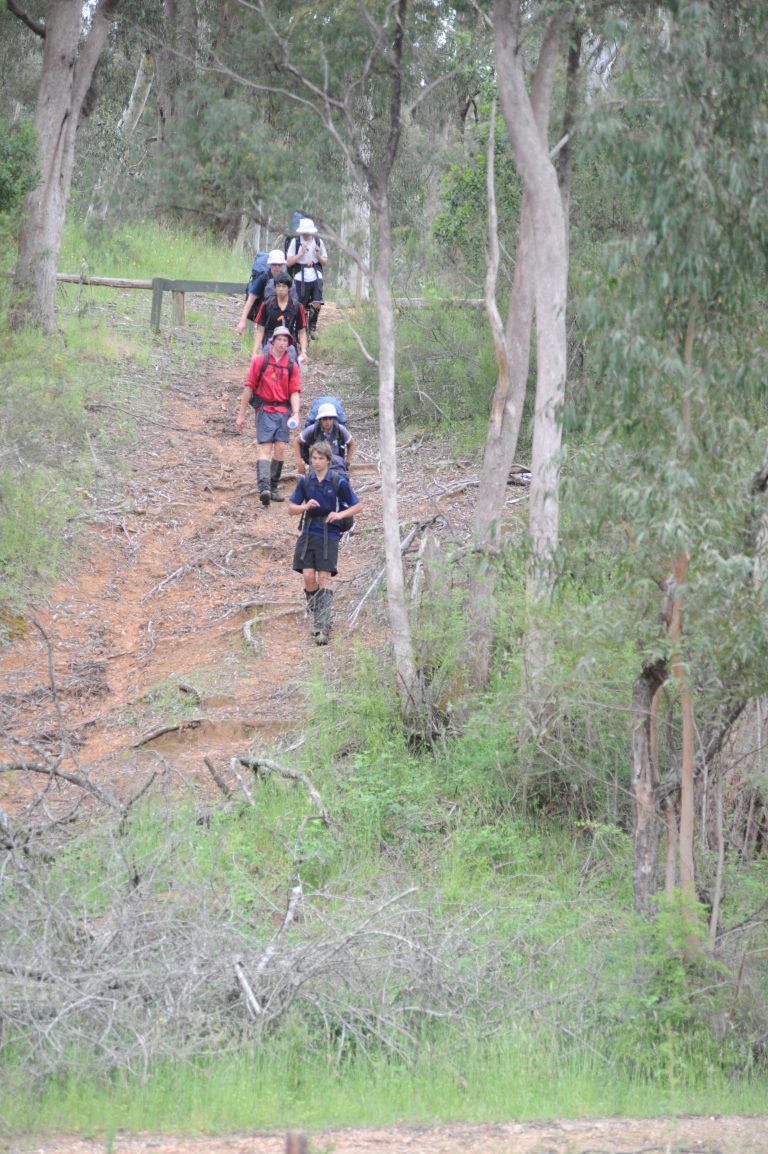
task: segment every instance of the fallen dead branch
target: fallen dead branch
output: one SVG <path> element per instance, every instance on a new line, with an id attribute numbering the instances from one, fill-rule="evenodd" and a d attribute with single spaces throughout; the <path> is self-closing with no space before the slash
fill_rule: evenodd
<path id="1" fill-rule="evenodd" d="M 138 749 L 156 739 L 169 733 L 176 733 L 180 734 L 187 729 L 194 729 L 209 723 L 209 718 L 204 716 L 188 718 L 176 723 L 163 725 L 156 728 L 143 735 L 133 744 L 132 748 Z"/>
<path id="2" fill-rule="evenodd" d="M 324 824 L 330 827 L 331 817 L 323 802 L 317 790 L 306 774 L 301 771 L 282 766 L 277 762 L 264 758 L 239 758 L 240 764 L 251 770 L 258 776 L 266 776 L 270 774 L 275 774 L 293 780 L 301 782 L 305 787 L 315 805 Z"/>
<path id="3" fill-rule="evenodd" d="M 203 760 L 211 775 L 215 783 L 226 799 L 232 798 L 232 791 L 217 769 L 211 758 L 206 755 Z"/>

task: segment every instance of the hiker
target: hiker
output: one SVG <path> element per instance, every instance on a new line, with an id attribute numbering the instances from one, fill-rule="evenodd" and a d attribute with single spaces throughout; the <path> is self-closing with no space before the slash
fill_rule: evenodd
<path id="1" fill-rule="evenodd" d="M 305 598 L 310 618 L 311 635 L 319 646 L 327 644 L 332 625 L 333 592 L 330 586 L 331 578 L 336 575 L 340 537 L 350 524 L 347 520 L 359 512 L 361 505 L 344 472 L 331 468 L 332 451 L 328 442 L 320 440 L 311 446 L 310 453 L 310 472 L 299 478 L 287 509 L 292 516 L 303 516 L 302 530 L 296 545 L 292 570 L 303 573 Z"/>
<path id="2" fill-rule="evenodd" d="M 284 269 L 285 261 L 284 253 L 278 248 L 268 253 L 267 258 L 267 269 L 255 275 L 252 269 L 252 275 L 248 285 L 246 300 L 239 320 L 235 330 L 240 334 L 244 333 L 248 320 L 253 321 L 263 301 L 275 295 L 274 281 L 278 274 Z M 298 304 L 298 294 L 293 288 L 291 294 Z"/>
<path id="3" fill-rule="evenodd" d="M 238 430 L 244 427 L 248 406 L 256 407 L 257 481 L 260 501 L 265 508 L 273 501 L 283 501 L 284 497 L 277 488 L 284 464 L 286 447 L 289 440 L 289 429 L 297 427 L 300 407 L 300 393 L 301 385 L 299 364 L 289 356 L 290 331 L 282 325 L 273 331 L 270 349 L 253 357 L 244 387 L 236 422 Z"/>
<path id="4" fill-rule="evenodd" d="M 311 218 L 304 218 L 299 221 L 297 229 L 298 236 L 293 237 L 287 246 L 285 254 L 287 267 L 298 287 L 300 302 L 307 310 L 311 336 L 316 336 L 319 311 L 323 304 L 323 266 L 328 262 L 328 256 L 323 240 L 317 236 L 317 229 Z"/>
<path id="5" fill-rule="evenodd" d="M 254 347 L 254 357 L 264 348 L 268 346 L 277 327 L 283 326 L 288 329 L 292 343 L 301 349 L 298 358 L 301 363 L 308 361 L 307 348 L 308 339 L 306 325 L 306 316 L 304 308 L 290 297 L 292 281 L 288 272 L 279 272 L 274 279 L 275 289 L 274 298 L 264 300 L 255 318 Z"/>
<path id="6" fill-rule="evenodd" d="M 298 436 L 294 438 L 294 447 L 297 471 L 303 475 L 309 462 L 311 447 L 320 440 L 326 441 L 330 446 L 332 451 L 332 467 L 348 470 L 355 448 L 355 440 L 346 425 L 341 422 L 336 406 L 332 401 L 326 401 L 318 406 L 316 421 L 308 420 Z"/>

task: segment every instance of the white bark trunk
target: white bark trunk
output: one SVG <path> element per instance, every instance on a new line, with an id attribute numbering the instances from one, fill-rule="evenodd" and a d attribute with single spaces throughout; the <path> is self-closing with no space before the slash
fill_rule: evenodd
<path id="1" fill-rule="evenodd" d="M 27 196 L 14 277 L 10 322 L 16 328 L 28 324 L 50 334 L 56 330 L 55 311 L 56 272 L 72 179 L 76 137 L 81 110 L 108 33 L 110 21 L 119 0 L 100 0 L 93 13 L 92 22 L 83 47 L 78 54 L 83 7 L 72 0 L 51 0 L 48 11 L 42 73 L 35 117 L 39 146 L 40 182 Z"/>
<path id="2" fill-rule="evenodd" d="M 551 587 L 551 563 L 559 538 L 559 476 L 561 441 L 560 411 L 564 395 L 567 340 L 566 328 L 567 260 L 565 217 L 556 170 L 550 158 L 544 125 L 539 124 L 525 83 L 523 58 L 519 41 L 520 6 L 518 0 L 496 0 L 494 22 L 499 93 L 505 120 L 516 163 L 530 207 L 535 259 L 534 291 L 535 297 L 537 368 L 529 522 L 533 557 L 529 572 L 528 589 L 533 598 L 548 594 Z M 541 53 L 556 49 L 558 24 L 551 23 Z"/>
<path id="3" fill-rule="evenodd" d="M 373 286 L 376 298 L 379 339 L 379 413 L 384 545 L 387 583 L 387 602 L 401 705 L 404 716 L 415 716 L 421 708 L 421 695 L 414 660 L 411 630 L 406 600 L 403 567 L 400 545 L 395 418 L 395 318 L 389 274 L 391 251 L 391 236 L 388 200 L 380 195 L 377 199 L 378 257 L 373 275 Z"/>

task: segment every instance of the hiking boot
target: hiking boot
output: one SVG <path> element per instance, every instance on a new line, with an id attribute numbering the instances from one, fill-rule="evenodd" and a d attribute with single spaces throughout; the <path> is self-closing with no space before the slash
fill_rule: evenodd
<path id="1" fill-rule="evenodd" d="M 259 460 L 257 463 L 257 479 L 259 494 L 259 499 L 264 507 L 269 507 L 271 496 L 270 462 L 265 460 Z"/>
<path id="2" fill-rule="evenodd" d="M 327 644 L 331 632 L 333 616 L 333 592 L 326 588 L 322 588 L 317 591 L 315 614 L 315 621 L 319 636 L 315 638 L 318 644 Z M 323 639 L 319 640 L 320 635 Z"/>
<path id="3" fill-rule="evenodd" d="M 270 475 L 270 496 L 272 501 L 283 502 L 285 499 L 284 495 L 280 494 L 277 487 L 282 472 L 283 462 L 274 460 L 271 462 Z"/>
<path id="4" fill-rule="evenodd" d="M 304 589 L 310 625 L 310 634 L 315 641 L 321 632 L 316 620 L 317 596 L 319 590 L 312 591 Z"/>

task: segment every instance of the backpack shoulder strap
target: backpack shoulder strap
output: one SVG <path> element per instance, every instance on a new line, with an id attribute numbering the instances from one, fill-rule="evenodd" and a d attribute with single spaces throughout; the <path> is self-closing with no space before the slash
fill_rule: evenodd
<path id="1" fill-rule="evenodd" d="M 261 366 L 258 372 L 257 384 L 260 384 L 267 366 L 269 358 L 269 352 L 263 352 L 259 355 L 261 358 Z"/>

